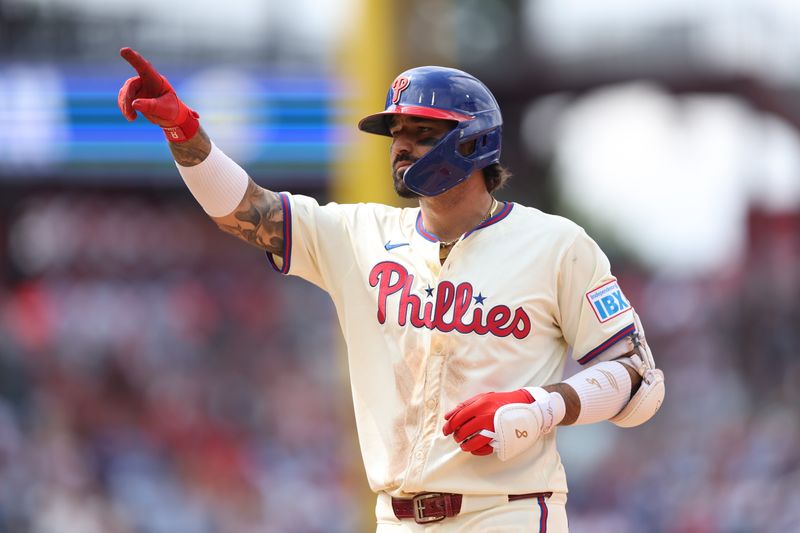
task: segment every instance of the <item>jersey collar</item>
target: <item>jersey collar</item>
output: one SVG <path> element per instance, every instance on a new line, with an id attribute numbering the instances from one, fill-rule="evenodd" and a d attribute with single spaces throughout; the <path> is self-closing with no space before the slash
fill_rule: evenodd
<path id="1" fill-rule="evenodd" d="M 462 236 L 462 240 L 465 239 L 473 233 L 479 230 L 497 223 L 506 218 L 513 208 L 514 204 L 511 202 L 503 202 L 503 206 L 497 213 L 480 224 Z M 437 243 L 441 241 L 437 236 L 424 228 L 420 210 L 416 219 L 415 227 L 418 234 L 428 241 Z"/>

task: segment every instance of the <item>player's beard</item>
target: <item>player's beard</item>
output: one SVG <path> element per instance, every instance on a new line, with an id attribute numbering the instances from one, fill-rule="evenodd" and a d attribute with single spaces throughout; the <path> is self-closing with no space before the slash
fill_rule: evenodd
<path id="1" fill-rule="evenodd" d="M 421 196 L 408 188 L 403 179 L 405 173 L 411 165 L 409 165 L 398 169 L 393 169 L 392 175 L 394 188 L 397 194 L 402 198 L 411 199 L 419 198 Z M 411 164 L 415 163 L 417 159 L 412 159 L 409 157 L 398 160 L 406 160 L 411 162 Z M 395 164 L 400 161 L 395 161 Z"/>

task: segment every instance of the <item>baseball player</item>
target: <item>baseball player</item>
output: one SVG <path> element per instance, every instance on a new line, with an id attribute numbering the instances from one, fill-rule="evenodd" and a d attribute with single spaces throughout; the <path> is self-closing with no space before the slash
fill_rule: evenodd
<path id="1" fill-rule="evenodd" d="M 639 319 L 610 270 L 609 262 L 594 241 L 575 223 L 520 204 L 497 201 L 492 194 L 508 176 L 500 162 L 502 118 L 493 94 L 477 79 L 463 71 L 440 67 L 419 67 L 404 72 L 392 82 L 383 111 L 362 119 L 360 130 L 389 137 L 391 174 L 398 195 L 419 199 L 419 208 L 396 208 L 380 204 L 320 205 L 312 198 L 263 189 L 208 139 L 195 113 L 180 100 L 168 81 L 137 53 L 127 47 L 120 52 L 139 74 L 126 82 L 119 93 L 119 108 L 129 121 L 139 113 L 163 128 L 182 178 L 201 206 L 221 229 L 265 250 L 271 266 L 280 273 L 300 276 L 327 291 L 332 297 L 347 345 L 353 400 L 361 451 L 370 486 L 376 493 L 377 531 L 567 532 L 565 475 L 555 444 L 556 426 L 610 421 L 625 428 L 642 424 L 657 412 L 665 393 L 663 373 L 656 368 Z M 569 352 L 585 368 L 562 382 L 563 367 Z"/>

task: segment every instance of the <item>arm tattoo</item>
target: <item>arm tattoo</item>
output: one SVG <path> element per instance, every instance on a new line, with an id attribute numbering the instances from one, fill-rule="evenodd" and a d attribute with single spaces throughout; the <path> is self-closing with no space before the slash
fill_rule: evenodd
<path id="1" fill-rule="evenodd" d="M 254 181 L 250 179 L 245 195 L 237 208 L 230 214 L 223 217 L 212 217 L 220 229 L 237 237 L 242 240 L 276 255 L 282 256 L 284 240 L 283 227 L 284 214 L 280 197 L 275 193 L 258 186 Z"/>
<path id="2" fill-rule="evenodd" d="M 201 127 L 193 138 L 188 141 L 180 143 L 169 142 L 168 144 L 176 162 L 182 166 L 189 167 L 194 166 L 204 161 L 211 151 L 211 143 L 209 137 Z"/>

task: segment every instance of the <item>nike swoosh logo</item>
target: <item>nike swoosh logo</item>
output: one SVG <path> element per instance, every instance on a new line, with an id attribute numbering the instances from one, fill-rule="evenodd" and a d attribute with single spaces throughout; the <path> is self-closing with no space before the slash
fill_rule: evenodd
<path id="1" fill-rule="evenodd" d="M 390 239 L 384 246 L 384 248 L 388 251 L 404 246 L 408 246 L 409 244 L 408 242 L 398 243 L 392 243 Z"/>

